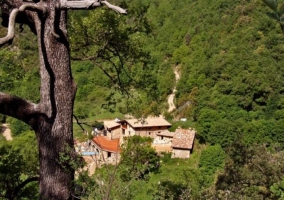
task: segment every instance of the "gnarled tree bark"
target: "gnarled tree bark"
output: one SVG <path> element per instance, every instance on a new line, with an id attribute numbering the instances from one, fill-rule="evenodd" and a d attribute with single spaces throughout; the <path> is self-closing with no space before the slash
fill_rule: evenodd
<path id="1" fill-rule="evenodd" d="M 73 133 L 72 126 L 73 106 L 76 90 L 76 86 L 72 77 L 70 65 L 70 50 L 67 33 L 67 9 L 90 9 L 105 5 L 118 12 L 125 14 L 126 11 L 105 1 L 93 0 L 72 1 L 72 2 L 65 1 L 49 0 L 38 2 L 24 2 L 20 0 L 7 0 L 0 3 L 2 14 L 3 24 L 8 25 L 8 33 L 6 37 L 0 39 L 0 46 L 12 41 L 14 34 L 14 27 L 17 22 L 28 24 L 38 38 L 41 83 L 40 92 L 40 102 L 36 104 L 20 98 L 6 94 L 0 92 L 0 113 L 14 117 L 25 122 L 31 126 L 35 132 L 37 137 L 39 152 L 40 174 L 39 182 L 40 186 L 40 199 L 54 199 L 58 200 L 63 199 L 70 199 L 72 195 L 72 182 L 74 178 L 74 169 L 67 163 L 60 162 L 60 154 L 63 153 L 71 158 L 75 156 L 73 144 Z M 4 21 L 10 16 L 9 23 Z M 21 13 L 21 17 L 17 16 Z"/>

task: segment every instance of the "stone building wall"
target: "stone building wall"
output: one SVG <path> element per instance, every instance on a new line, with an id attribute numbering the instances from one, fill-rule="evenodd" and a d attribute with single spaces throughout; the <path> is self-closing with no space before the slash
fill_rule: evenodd
<path id="1" fill-rule="evenodd" d="M 172 158 L 189 158 L 190 156 L 190 150 L 188 149 L 179 149 L 173 148 L 172 154 Z"/>

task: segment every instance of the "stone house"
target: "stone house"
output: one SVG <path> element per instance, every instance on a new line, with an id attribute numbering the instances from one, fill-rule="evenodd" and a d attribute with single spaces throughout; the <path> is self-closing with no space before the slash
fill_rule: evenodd
<path id="1" fill-rule="evenodd" d="M 103 163 L 107 163 L 114 164 L 119 162 L 120 156 L 120 146 L 123 142 L 123 138 L 131 136 L 138 135 L 145 137 L 149 137 L 153 138 L 153 142 L 152 147 L 156 149 L 157 152 L 172 152 L 172 158 L 189 158 L 192 151 L 195 137 L 195 133 L 196 133 L 194 129 L 178 129 L 174 132 L 167 131 L 171 126 L 171 124 L 161 117 L 150 117 L 142 120 L 132 119 L 104 121 L 104 135 L 96 135 L 92 140 L 92 145 L 94 150 L 96 154 L 97 159 Z"/>
<path id="2" fill-rule="evenodd" d="M 120 124 L 115 120 L 106 120 L 108 121 L 104 121 L 104 129 L 105 133 L 104 135 L 111 139 L 119 139 L 121 136 L 121 124 Z"/>
<path id="3" fill-rule="evenodd" d="M 191 153 L 193 149 L 195 136 L 196 132 L 195 129 L 177 129 L 173 138 L 172 145 L 172 158 L 189 158 Z"/>
<path id="4" fill-rule="evenodd" d="M 165 131 L 164 131 L 157 133 L 155 138 L 154 139 L 153 143 L 156 144 L 170 144 L 171 146 L 175 133 L 176 132 L 171 132 L 167 130 Z"/>
<path id="5" fill-rule="evenodd" d="M 105 163 L 112 164 L 116 164 L 119 162 L 120 158 L 120 145 L 119 138 L 115 139 L 111 139 L 106 136 L 96 136 L 92 139 L 91 143 L 94 152 L 96 152 L 95 157 L 96 155 L 96 159 L 100 165 Z"/>
<path id="6" fill-rule="evenodd" d="M 130 119 L 122 120 L 117 123 L 121 123 L 122 135 L 123 137 L 136 135 L 145 136 L 153 138 L 153 139 L 157 137 L 157 134 L 164 132 L 162 131 L 167 131 L 171 126 L 171 124 L 161 117 L 148 117 L 148 118 L 140 120 L 134 119 Z"/>

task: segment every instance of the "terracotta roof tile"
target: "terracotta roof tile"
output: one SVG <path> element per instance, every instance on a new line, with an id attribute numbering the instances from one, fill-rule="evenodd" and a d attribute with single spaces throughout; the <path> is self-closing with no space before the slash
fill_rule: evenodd
<path id="1" fill-rule="evenodd" d="M 97 136 L 93 138 L 92 141 L 102 149 L 106 151 L 115 152 L 120 152 L 120 146 L 119 139 L 115 139 L 111 140 L 109 139 L 105 136 Z"/>
<path id="2" fill-rule="evenodd" d="M 174 135 L 172 143 L 172 147 L 174 148 L 191 149 L 192 149 L 196 132 L 194 129 L 177 129 Z"/>

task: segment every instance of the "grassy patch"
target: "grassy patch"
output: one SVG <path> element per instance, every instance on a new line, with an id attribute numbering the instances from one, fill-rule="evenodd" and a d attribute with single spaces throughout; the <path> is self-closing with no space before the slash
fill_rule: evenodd
<path id="1" fill-rule="evenodd" d="M 168 130 L 170 131 L 174 131 L 179 127 L 185 129 L 191 128 L 195 128 L 196 127 L 196 123 L 192 121 L 188 120 L 189 121 L 169 121 L 172 125 L 170 129 Z"/>
<path id="2" fill-rule="evenodd" d="M 120 113 L 116 112 L 113 113 L 109 112 L 105 112 L 82 120 L 79 120 L 80 123 L 84 123 L 80 125 L 90 134 L 92 132 L 92 128 L 91 125 L 96 121 L 103 121 L 103 119 L 109 120 L 113 120 L 116 118 L 124 119 L 124 115 Z M 85 141 L 87 138 L 87 136 L 82 129 L 78 123 L 74 120 L 73 123 L 73 129 L 74 139 L 80 140 L 81 141 Z"/>

